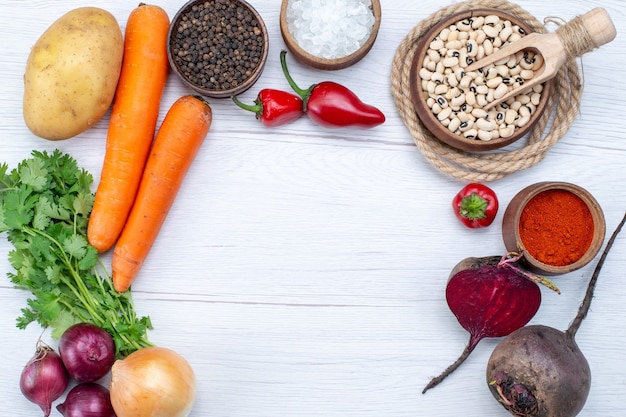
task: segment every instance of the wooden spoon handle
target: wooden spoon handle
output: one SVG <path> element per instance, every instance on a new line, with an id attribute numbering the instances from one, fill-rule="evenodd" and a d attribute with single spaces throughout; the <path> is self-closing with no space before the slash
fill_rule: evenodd
<path id="1" fill-rule="evenodd" d="M 570 58 L 579 56 L 611 41 L 616 37 L 616 29 L 606 9 L 600 7 L 596 7 L 583 15 L 576 17 L 555 31 L 559 36 Z"/>

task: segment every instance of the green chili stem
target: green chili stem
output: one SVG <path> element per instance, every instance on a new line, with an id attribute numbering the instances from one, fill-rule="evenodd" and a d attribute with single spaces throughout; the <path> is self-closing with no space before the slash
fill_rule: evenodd
<path id="1" fill-rule="evenodd" d="M 305 100 L 305 106 L 309 95 L 315 84 L 307 89 L 303 89 L 298 86 L 293 79 L 290 74 L 287 68 L 286 57 L 287 50 L 281 50 L 280 57 L 281 67 L 286 78 L 289 84 L 294 91 L 301 97 L 304 102 Z"/>

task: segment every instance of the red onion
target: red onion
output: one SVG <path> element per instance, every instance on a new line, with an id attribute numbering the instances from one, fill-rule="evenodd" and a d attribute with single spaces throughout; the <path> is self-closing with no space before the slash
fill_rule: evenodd
<path id="1" fill-rule="evenodd" d="M 67 371 L 64 366 L 60 357 L 52 348 L 40 341 L 37 345 L 36 352 L 23 369 L 20 379 L 20 389 L 24 396 L 30 401 L 40 406 L 44 413 L 44 417 L 50 416 L 52 402 L 59 398 L 63 393 L 67 387 L 69 382 L 69 376 Z"/>
<path id="2" fill-rule="evenodd" d="M 64 364 L 71 376 L 79 382 L 94 382 L 105 376 L 110 370 L 115 360 L 115 345 L 112 336 L 107 332 L 99 327 L 89 323 L 78 323 L 68 328 L 61 336 L 58 347 L 60 356 Z"/>
<path id="3" fill-rule="evenodd" d="M 60 404 L 55 408 L 65 417 L 116 417 L 111 403 L 109 390 L 101 385 L 93 382 L 77 384 L 68 394 L 64 403 Z"/>

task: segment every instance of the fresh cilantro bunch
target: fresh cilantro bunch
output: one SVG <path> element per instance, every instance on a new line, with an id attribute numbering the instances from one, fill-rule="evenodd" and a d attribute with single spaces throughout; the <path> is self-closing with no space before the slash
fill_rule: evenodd
<path id="1" fill-rule="evenodd" d="M 7 273 L 10 280 L 18 288 L 30 291 L 32 295 L 17 322 L 17 327 L 22 329 L 35 320 L 42 326 L 52 328 L 52 336 L 57 338 L 72 324 L 80 322 L 90 322 L 106 330 L 115 338 L 118 357 L 122 357 L 142 347 L 150 346 L 146 333 L 152 327 L 148 317 L 136 318 L 130 291 L 120 294 L 113 287 L 110 276 L 104 267 L 95 248 L 87 242 L 87 226 L 93 203 L 93 195 L 90 189 L 93 179 L 92 175 L 83 169 L 79 169 L 76 160 L 56 149 L 52 154 L 46 152 L 32 151 L 32 158 L 23 160 L 16 168 L 9 172 L 7 164 L 0 164 L 0 233 L 5 232 L 14 249 L 9 252 L 9 262 L 16 271 Z"/>

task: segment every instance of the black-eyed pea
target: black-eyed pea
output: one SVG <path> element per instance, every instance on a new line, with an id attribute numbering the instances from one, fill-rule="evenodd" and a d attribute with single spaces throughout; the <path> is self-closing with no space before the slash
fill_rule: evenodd
<path id="1" fill-rule="evenodd" d="M 463 132 L 463 136 L 468 139 L 474 139 L 477 137 L 478 133 L 477 129 L 472 128 Z"/>
<path id="2" fill-rule="evenodd" d="M 528 80 L 534 77 L 534 71 L 527 69 L 522 69 L 519 74 L 524 80 Z"/>
<path id="3" fill-rule="evenodd" d="M 444 68 L 449 68 L 457 66 L 459 63 L 459 58 L 457 57 L 451 57 L 447 56 L 443 58 L 443 60 L 439 63 L 442 63 Z M 443 70 L 439 72 L 443 72 Z"/>
<path id="4" fill-rule="evenodd" d="M 475 93 L 472 91 L 470 91 L 466 93 L 466 95 L 465 99 L 467 104 L 471 106 L 475 106 L 477 104 L 476 97 Z"/>
<path id="5" fill-rule="evenodd" d="M 436 99 L 435 101 L 431 107 L 430 107 L 432 112 L 434 115 L 438 115 L 441 113 L 442 109 L 442 108 L 438 103 L 437 105 Z"/>
<path id="6" fill-rule="evenodd" d="M 427 70 L 429 69 L 422 67 L 424 68 L 421 68 L 418 74 L 422 80 L 427 80 L 425 81 L 431 80 L 433 73 L 434 72 Z"/>
<path id="7" fill-rule="evenodd" d="M 507 42 L 510 36 L 512 35 L 513 31 L 512 27 L 510 25 L 506 25 L 500 32 L 499 34 L 499 38 L 504 42 Z"/>
<path id="8" fill-rule="evenodd" d="M 509 75 L 509 68 L 505 65 L 501 65 L 503 64 L 499 65 L 494 65 L 494 67 L 499 77 L 505 77 Z"/>
<path id="9" fill-rule="evenodd" d="M 518 116 L 518 112 L 514 110 L 510 109 L 509 109 L 505 111 L 505 116 L 504 120 L 507 125 L 513 125 L 513 124 Z"/>
<path id="10" fill-rule="evenodd" d="M 447 127 L 451 132 L 455 132 L 460 128 L 461 122 L 459 118 L 457 117 L 455 117 L 451 119 L 450 122 Z"/>
<path id="11" fill-rule="evenodd" d="M 478 94 L 485 95 L 488 93 L 489 89 L 489 87 L 488 86 L 484 84 L 481 84 L 476 86 L 476 93 Z"/>
<path id="12" fill-rule="evenodd" d="M 467 55 L 471 57 L 475 57 L 478 51 L 478 44 L 475 39 L 471 39 L 467 41 L 466 47 Z"/>
<path id="13" fill-rule="evenodd" d="M 476 31 L 476 37 L 475 39 L 478 45 L 482 45 L 487 38 L 487 36 L 482 29 Z"/>
<path id="14" fill-rule="evenodd" d="M 450 28 L 445 28 L 440 32 L 439 37 L 439 38 L 443 40 L 443 41 L 447 41 L 449 37 L 451 31 Z"/>
<path id="15" fill-rule="evenodd" d="M 475 108 L 469 113 L 477 119 L 481 119 L 485 117 L 489 113 L 482 108 Z"/>
<path id="16" fill-rule="evenodd" d="M 536 105 L 535 105 L 531 102 L 529 103 L 527 103 L 524 107 L 528 108 L 530 112 L 531 115 L 535 113 L 536 109 Z"/>
<path id="17" fill-rule="evenodd" d="M 461 121 L 458 130 L 463 133 L 473 128 L 473 122 L 465 121 Z"/>
<path id="18" fill-rule="evenodd" d="M 439 84 L 443 82 L 443 74 L 436 72 L 432 72 L 431 75 L 430 80 L 431 80 Z"/>
<path id="19" fill-rule="evenodd" d="M 467 109 L 462 106 L 461 109 L 461 111 L 457 113 L 457 118 L 463 123 L 470 121 L 470 118 L 468 112 L 466 112 Z"/>
<path id="20" fill-rule="evenodd" d="M 537 93 L 541 93 L 543 90 L 543 84 L 536 84 L 532 89 L 533 92 Z"/>
<path id="21" fill-rule="evenodd" d="M 519 111 L 519 115 L 523 118 L 531 115 L 531 112 L 527 105 L 523 105 L 525 106 L 520 107 Z"/>
<path id="22" fill-rule="evenodd" d="M 457 23 L 457 27 L 460 32 L 467 32 L 471 31 L 472 27 L 471 26 L 471 20 L 469 19 L 465 19 Z"/>
<path id="23" fill-rule="evenodd" d="M 533 65 L 532 70 L 535 71 L 539 70 L 543 65 L 544 61 L 543 56 L 539 54 L 536 54 L 535 57 Z"/>
<path id="24" fill-rule="evenodd" d="M 476 123 L 476 126 L 479 130 L 486 131 L 490 132 L 496 128 L 497 124 L 494 120 L 487 119 L 483 117 L 484 118 L 478 118 L 475 123 Z"/>
<path id="25" fill-rule="evenodd" d="M 494 48 L 494 52 L 501 48 L 503 44 L 503 42 L 499 36 L 492 41 L 492 44 Z"/>
<path id="26" fill-rule="evenodd" d="M 509 92 L 507 84 L 503 83 L 500 83 L 495 89 L 493 93 L 494 100 L 495 99 L 499 99 Z"/>
<path id="27" fill-rule="evenodd" d="M 516 101 L 518 101 L 523 105 L 530 103 L 530 98 L 528 95 L 524 94 L 520 94 L 516 96 Z"/>
<path id="28" fill-rule="evenodd" d="M 429 49 L 427 52 L 427 59 L 428 57 L 429 61 L 438 62 L 441 58 L 441 57 L 438 51 L 433 50 Z M 425 58 L 424 63 L 426 63 L 426 59 Z"/>
<path id="29" fill-rule="evenodd" d="M 445 48 L 449 50 L 458 50 L 462 48 L 463 47 L 463 43 L 461 40 L 455 39 L 457 40 L 450 40 L 445 44 Z"/>
<path id="30" fill-rule="evenodd" d="M 510 105 L 510 109 L 516 112 L 521 108 L 522 104 L 519 100 L 520 95 L 516 95 L 514 100 Z"/>
<path id="31" fill-rule="evenodd" d="M 463 89 L 468 89 L 472 83 L 473 81 L 473 77 L 469 74 L 465 74 L 459 83 L 459 87 Z"/>
<path id="32" fill-rule="evenodd" d="M 450 32 L 448 36 L 448 41 L 450 41 L 457 40 L 459 32 L 455 25 L 452 25 L 450 28 Z"/>
<path id="33" fill-rule="evenodd" d="M 510 44 L 511 43 L 515 42 L 521 39 L 522 37 L 518 32 L 517 34 L 514 28 L 512 35 L 511 33 L 508 40 Z"/>
<path id="34" fill-rule="evenodd" d="M 516 127 L 512 124 L 508 124 L 500 128 L 498 131 L 501 138 L 507 138 L 513 135 L 515 131 Z"/>
<path id="35" fill-rule="evenodd" d="M 459 94 L 452 98 L 449 104 L 455 107 L 459 107 L 460 108 L 465 102 L 465 94 L 459 93 Z"/>
<path id="36" fill-rule="evenodd" d="M 497 76 L 489 79 L 488 79 L 486 83 L 487 87 L 495 89 L 496 88 L 503 83 L 503 81 L 502 77 Z"/>
<path id="37" fill-rule="evenodd" d="M 444 48 L 445 45 L 444 41 L 437 37 L 430 43 L 429 48 L 435 50 L 439 50 L 443 48 Z"/>
<path id="38" fill-rule="evenodd" d="M 494 26 L 487 24 L 483 27 L 484 34 L 485 33 L 488 38 L 494 38 L 498 37 L 500 29 L 498 25 L 494 25 Z"/>
<path id="39" fill-rule="evenodd" d="M 517 60 L 515 56 L 516 55 L 509 56 L 506 62 L 506 65 L 511 69 L 518 66 L 517 64 Z"/>
<path id="40" fill-rule="evenodd" d="M 435 90 L 438 85 L 437 83 L 431 80 L 429 80 L 427 84 L 426 91 L 430 94 L 435 94 Z"/>
<path id="41" fill-rule="evenodd" d="M 522 69 L 521 68 L 519 65 L 515 65 L 515 66 L 509 68 L 509 76 L 518 76 L 520 73 Z"/>
<path id="42" fill-rule="evenodd" d="M 434 92 L 435 95 L 444 95 L 448 90 L 448 86 L 444 84 L 436 84 L 436 86 Z"/>
<path id="43" fill-rule="evenodd" d="M 536 106 L 539 105 L 539 104 L 541 100 L 541 94 L 535 92 L 531 94 L 531 103 Z"/>
<path id="44" fill-rule="evenodd" d="M 437 102 L 436 101 L 433 97 L 429 97 L 426 99 L 426 103 L 428 107 L 432 109 L 433 105 Z"/>
<path id="45" fill-rule="evenodd" d="M 451 120 L 449 119 L 442 119 L 444 120 L 440 120 L 440 122 L 444 127 L 448 127 L 449 123 L 450 125 Z"/>
<path id="46" fill-rule="evenodd" d="M 442 108 L 442 109 L 437 115 L 437 117 L 440 122 L 449 118 L 452 113 L 452 109 L 448 107 L 444 108 Z"/>
<path id="47" fill-rule="evenodd" d="M 481 45 L 483 46 L 485 55 L 490 55 L 493 53 L 494 49 L 492 41 L 490 39 L 486 39 L 484 43 Z"/>
<path id="48" fill-rule="evenodd" d="M 486 95 L 486 99 L 489 103 L 493 101 L 494 101 L 494 89 L 489 89 L 489 90 Z"/>
<path id="49" fill-rule="evenodd" d="M 485 19 L 484 24 L 487 25 L 494 25 L 500 22 L 500 18 L 496 15 L 492 15 L 494 14 L 485 16 Z"/>
<path id="50" fill-rule="evenodd" d="M 491 131 L 487 131 L 479 129 L 477 131 L 477 135 L 478 139 L 485 141 L 488 141 L 492 139 L 492 135 Z"/>
<path id="51" fill-rule="evenodd" d="M 474 30 L 481 28 L 485 23 L 485 17 L 483 16 L 477 16 L 473 18 L 472 25 L 471 25 Z"/>
<path id="52" fill-rule="evenodd" d="M 529 115 L 527 116 L 523 116 L 518 119 L 516 125 L 520 128 L 525 126 L 530 120 L 531 116 Z"/>

